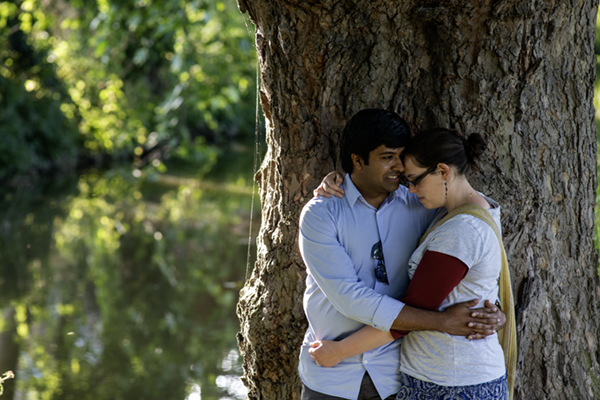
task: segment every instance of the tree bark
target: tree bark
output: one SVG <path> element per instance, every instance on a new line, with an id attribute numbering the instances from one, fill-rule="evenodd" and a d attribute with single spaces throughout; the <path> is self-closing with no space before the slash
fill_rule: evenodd
<path id="1" fill-rule="evenodd" d="M 261 71 L 260 99 L 267 122 L 268 152 L 256 177 L 260 184 L 263 218 L 258 244 L 258 261 L 242 292 L 238 308 L 242 329 L 237 339 L 244 358 L 244 379 L 251 399 L 299 399 L 300 383 L 296 372 L 298 352 L 306 326 L 302 305 L 305 270 L 297 248 L 298 215 L 325 173 L 338 167 L 338 137 L 346 121 L 360 109 L 377 107 L 397 111 L 416 131 L 435 126 L 454 127 L 465 133 L 481 132 L 488 141 L 488 152 L 473 179 L 475 187 L 500 202 L 503 207 L 504 237 L 516 299 L 519 348 L 515 398 L 574 399 L 600 398 L 599 299 L 598 261 L 593 243 L 596 178 L 596 148 L 593 101 L 595 21 L 598 1 L 447 0 L 437 1 L 348 0 L 344 1 L 238 0 L 241 12 L 248 12 L 256 28 L 256 43 Z"/>
<path id="2" fill-rule="evenodd" d="M 17 340 L 17 323 L 15 319 L 16 311 L 14 306 L 10 305 L 3 308 L 0 315 L 2 319 L 3 325 L 0 331 L 0 378 L 6 371 L 13 371 L 13 373 L 17 373 L 18 360 L 19 356 L 19 344 Z M 13 400 L 15 396 L 15 379 L 8 379 L 3 384 L 4 388 L 4 392 L 2 396 L 2 400 Z"/>

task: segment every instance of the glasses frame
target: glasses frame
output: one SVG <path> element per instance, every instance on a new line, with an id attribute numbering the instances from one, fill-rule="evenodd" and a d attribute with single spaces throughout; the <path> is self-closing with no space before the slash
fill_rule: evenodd
<path id="1" fill-rule="evenodd" d="M 380 240 L 372 246 L 371 253 L 371 257 L 377 260 L 377 264 L 374 270 L 375 276 L 378 281 L 389 285 L 383 254 L 382 244 Z"/>
<path id="2" fill-rule="evenodd" d="M 431 167 L 424 172 L 424 173 L 420 175 L 416 178 L 411 181 L 404 175 L 404 181 L 406 182 L 406 186 L 410 188 L 412 185 L 412 187 L 416 187 L 426 176 L 432 173 L 437 170 L 437 165 L 432 167 Z"/>

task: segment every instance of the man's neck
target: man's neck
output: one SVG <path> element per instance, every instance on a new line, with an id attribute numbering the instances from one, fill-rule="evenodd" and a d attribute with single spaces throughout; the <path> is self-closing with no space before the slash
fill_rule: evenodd
<path id="1" fill-rule="evenodd" d="M 381 205 L 389 195 L 389 192 L 385 193 L 377 193 L 371 190 L 368 182 L 362 182 L 359 175 L 354 174 L 350 174 L 350 178 L 358 191 L 367 203 L 374 207 L 375 209 L 379 209 Z"/>

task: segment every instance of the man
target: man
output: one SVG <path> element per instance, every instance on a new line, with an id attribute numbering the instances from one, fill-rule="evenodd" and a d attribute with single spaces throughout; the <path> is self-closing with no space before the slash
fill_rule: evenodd
<path id="1" fill-rule="evenodd" d="M 436 211 L 425 209 L 415 196 L 409 194 L 407 189 L 399 186 L 404 168 L 400 156 L 411 135 L 409 125 L 395 113 L 378 109 L 361 110 L 347 123 L 340 142 L 342 167 L 347 173 L 343 183 L 345 194 L 343 198 L 315 198 L 308 202 L 301 213 L 299 247 L 308 272 L 303 304 L 309 324 L 300 353 L 299 372 L 303 382 L 302 400 L 327 399 L 393 399 L 399 388 L 399 341 L 395 341 L 358 356 L 347 358 L 333 368 L 320 367 L 310 356 L 310 344 L 319 340 L 340 340 L 367 324 L 386 332 L 391 329 L 408 330 L 439 330 L 450 334 L 466 336 L 475 332 L 484 335 L 493 333 L 497 315 L 477 321 L 471 318 L 473 302 L 457 305 L 442 313 L 421 310 L 405 305 L 396 299 L 400 298 L 408 286 L 407 266 L 409 258 Z M 488 314 L 496 310 L 490 307 Z"/>

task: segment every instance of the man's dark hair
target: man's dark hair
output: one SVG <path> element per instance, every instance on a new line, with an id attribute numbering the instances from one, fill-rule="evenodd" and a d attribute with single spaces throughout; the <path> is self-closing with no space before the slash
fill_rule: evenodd
<path id="1" fill-rule="evenodd" d="M 353 163 L 351 158 L 351 154 L 359 155 L 367 166 L 369 162 L 369 153 L 380 146 L 384 145 L 389 148 L 398 148 L 406 146 L 409 142 L 411 138 L 411 133 L 410 128 L 406 121 L 394 112 L 381 109 L 364 109 L 355 114 L 346 124 L 340 142 L 340 156 L 342 167 L 347 173 L 351 173 L 353 169 Z"/>

